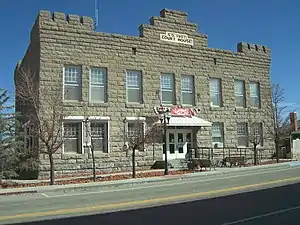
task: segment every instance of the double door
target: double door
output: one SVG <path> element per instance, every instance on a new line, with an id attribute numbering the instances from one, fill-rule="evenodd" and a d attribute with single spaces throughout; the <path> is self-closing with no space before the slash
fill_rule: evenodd
<path id="1" fill-rule="evenodd" d="M 192 148 L 192 131 L 190 130 L 186 130 L 178 129 L 176 130 L 167 130 L 166 141 L 167 144 L 166 149 L 167 156 L 168 160 L 177 159 L 184 159 L 188 150 L 188 149 Z"/>

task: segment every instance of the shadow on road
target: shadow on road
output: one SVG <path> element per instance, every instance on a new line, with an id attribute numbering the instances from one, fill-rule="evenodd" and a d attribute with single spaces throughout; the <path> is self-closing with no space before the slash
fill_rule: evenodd
<path id="1" fill-rule="evenodd" d="M 123 211 L 94 215 L 60 219 L 56 219 L 26 223 L 18 223 L 29 225 L 68 225 L 66 224 L 77 225 L 105 224 L 112 225 L 170 225 L 198 225 L 202 224 L 209 225 L 221 225 L 227 222 L 231 222 L 280 210 L 300 205 L 300 183 L 291 185 L 251 192 L 209 199 L 201 200 L 185 203 L 181 203 L 164 206 L 154 207 L 142 209 Z M 257 225 L 264 224 L 300 224 L 300 209 L 297 212 L 293 211 L 260 218 L 251 221 L 240 223 L 233 223 L 246 225 L 253 224 Z"/>

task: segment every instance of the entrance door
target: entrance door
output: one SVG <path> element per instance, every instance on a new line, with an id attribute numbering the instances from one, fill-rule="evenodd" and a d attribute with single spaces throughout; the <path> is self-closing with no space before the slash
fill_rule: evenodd
<path id="1" fill-rule="evenodd" d="M 183 130 L 179 129 L 177 130 L 168 130 L 167 133 L 167 153 L 168 159 L 172 160 L 173 159 L 184 159 L 188 150 L 192 147 L 192 131 L 190 130 Z"/>

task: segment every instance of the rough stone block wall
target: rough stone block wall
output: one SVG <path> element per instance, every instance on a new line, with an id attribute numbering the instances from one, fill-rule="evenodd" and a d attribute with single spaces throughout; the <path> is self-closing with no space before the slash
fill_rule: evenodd
<path id="1" fill-rule="evenodd" d="M 66 15 L 62 13 L 51 13 L 47 11 L 40 11 L 37 21 L 39 26 L 33 28 L 39 30 L 40 62 L 40 86 L 62 85 L 63 80 L 63 66 L 68 65 L 82 66 L 82 101 L 76 102 L 65 102 L 64 106 L 69 116 L 97 115 L 98 116 L 110 116 L 110 153 L 102 153 L 97 156 L 98 170 L 129 170 L 131 165 L 131 157 L 122 150 L 123 141 L 120 137 L 123 117 L 140 115 L 153 116 L 153 107 L 159 104 L 157 93 L 160 88 L 160 73 L 165 72 L 175 73 L 176 93 L 176 104 L 180 104 L 180 75 L 185 74 L 195 76 L 195 107 L 201 110 L 200 117 L 213 122 L 225 122 L 225 143 L 230 146 L 236 145 L 236 122 L 247 121 L 247 109 L 236 109 L 234 102 L 234 78 L 244 79 L 246 83 L 247 104 L 249 101 L 249 81 L 260 81 L 262 107 L 253 113 L 258 121 L 271 124 L 269 114 L 271 106 L 270 70 L 270 50 L 264 46 L 241 43 L 237 45 L 237 52 L 211 48 L 207 45 L 207 35 L 198 33 L 198 25 L 187 21 L 187 13 L 166 9 L 161 11 L 160 16 L 152 17 L 149 24 L 144 24 L 139 27 L 140 35 L 139 37 L 97 32 L 93 31 L 93 20 L 88 17 L 82 17 L 75 15 Z M 89 67 L 106 67 L 108 76 L 108 103 L 97 104 L 88 102 Z M 143 104 L 131 105 L 126 103 L 125 69 L 141 70 L 143 78 Z M 88 153 L 82 154 L 68 155 L 58 152 L 56 156 L 56 171 L 87 171 L 91 164 L 91 158 Z M 218 77 L 222 80 L 223 106 L 217 109 L 210 108 L 209 77 Z M 138 167 L 148 168 L 158 159 L 162 159 L 162 147 L 158 143 L 153 150 L 153 146 L 149 146 L 145 152 L 139 152 L 137 158 Z M 194 46 L 160 41 L 160 35 L 166 32 L 184 33 L 194 40 Z M 211 146 L 211 128 L 201 128 L 196 136 L 198 145 Z M 45 156 L 42 161 L 41 169 L 46 170 L 50 167 Z M 265 147 L 272 149 L 273 145 L 271 141 L 265 141 Z M 134 48 L 137 54 L 132 54 Z M 47 107 L 45 104 L 40 107 Z"/>

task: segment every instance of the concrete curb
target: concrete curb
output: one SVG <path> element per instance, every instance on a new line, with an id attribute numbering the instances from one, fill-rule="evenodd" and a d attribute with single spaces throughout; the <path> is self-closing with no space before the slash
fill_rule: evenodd
<path id="1" fill-rule="evenodd" d="M 42 186 L 31 187 L 17 188 L 0 189 L 0 196 L 11 195 L 24 194 L 28 194 L 52 192 L 67 192 L 79 190 L 105 189 L 126 186 L 131 186 L 140 184 L 151 183 L 159 183 L 169 181 L 182 180 L 193 179 L 205 176 L 223 175 L 236 172 L 252 171 L 276 167 L 285 167 L 300 166 L 300 161 L 297 165 L 295 162 L 284 162 L 279 164 L 272 164 L 255 166 L 247 167 L 223 168 L 218 168 L 215 170 L 200 172 L 191 173 L 178 175 L 173 175 L 163 176 L 144 178 L 131 179 L 112 181 L 107 181 L 91 183 L 70 184 L 64 185 Z"/>

